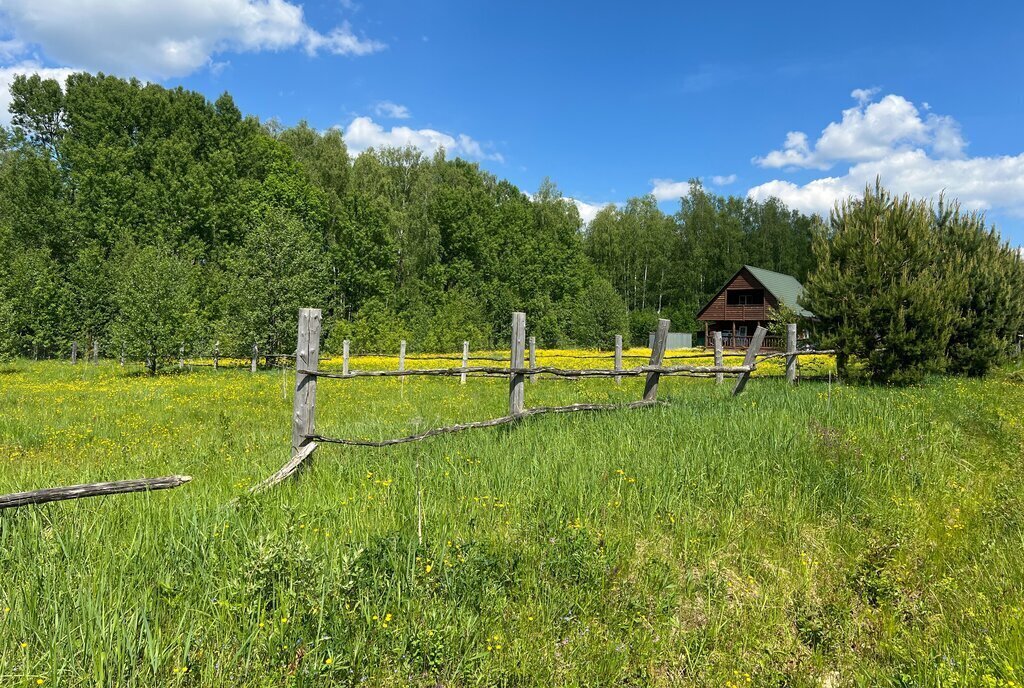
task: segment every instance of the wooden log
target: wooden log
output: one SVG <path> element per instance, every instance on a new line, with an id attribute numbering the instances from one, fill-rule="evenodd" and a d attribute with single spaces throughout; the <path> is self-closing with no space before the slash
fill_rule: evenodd
<path id="1" fill-rule="evenodd" d="M 788 383 L 795 384 L 797 373 L 798 357 L 796 356 L 797 346 L 797 323 L 787 324 L 786 345 L 786 351 L 788 355 L 786 361 L 786 371 L 785 375 Z"/>
<path id="2" fill-rule="evenodd" d="M 307 443 L 296 453 L 276 472 L 250 489 L 249 492 L 253 494 L 261 492 L 282 482 L 299 470 L 302 465 L 313 453 L 317 447 L 317 443 L 307 438 Z"/>
<path id="3" fill-rule="evenodd" d="M 522 369 L 524 365 L 525 349 L 526 315 L 522 312 L 514 312 L 512 315 L 511 326 L 510 368 L 515 369 Z M 525 377 L 522 373 L 514 372 L 510 375 L 509 394 L 509 415 L 514 417 L 522 414 L 525 409 L 525 394 L 524 385 Z"/>
<path id="4" fill-rule="evenodd" d="M 659 319 L 657 329 L 655 333 L 649 364 L 651 366 L 661 366 L 663 361 L 670 324 L 670 320 L 666 319 Z M 647 376 L 643 397 L 643 401 L 652 402 L 657 399 L 657 392 L 660 375 L 658 372 L 649 372 Z"/>
<path id="5" fill-rule="evenodd" d="M 343 374 L 348 374 L 349 372 L 350 343 L 347 339 L 343 341 Z"/>
<path id="6" fill-rule="evenodd" d="M 536 369 L 536 338 L 532 335 L 529 339 L 529 365 L 531 369 Z M 530 380 L 531 384 L 537 382 L 537 375 L 533 372 L 530 376 Z"/>
<path id="7" fill-rule="evenodd" d="M 406 340 L 402 339 L 400 343 L 399 357 L 398 366 L 398 370 L 401 371 L 405 370 L 406 343 Z"/>
<path id="8" fill-rule="evenodd" d="M 715 366 L 724 366 L 724 359 L 722 339 L 722 335 L 721 331 L 715 331 L 713 339 L 714 349 L 714 362 Z M 721 385 L 724 381 L 724 373 L 716 373 L 716 383 Z"/>
<path id="9" fill-rule="evenodd" d="M 614 346 L 615 344 L 614 363 L 614 368 L 617 372 L 622 370 L 622 335 L 615 335 Z M 615 378 L 615 382 L 617 385 L 621 385 L 622 379 L 621 375 L 617 375 Z"/>
<path id="10" fill-rule="evenodd" d="M 191 476 L 176 475 L 164 477 L 106 482 L 43 489 L 0 496 L 0 509 L 10 508 L 91 497 L 176 488 L 191 481 Z"/>
<path id="11" fill-rule="evenodd" d="M 317 379 L 315 373 L 318 369 L 322 317 L 320 309 L 302 308 L 299 312 L 296 354 L 296 377 L 293 401 L 293 428 L 291 446 L 291 455 L 294 460 L 310 441 L 308 437 L 313 434 L 315 425 L 315 410 Z"/>
<path id="12" fill-rule="evenodd" d="M 78 354 L 78 346 L 77 341 L 72 341 L 71 360 L 71 364 L 77 364 Z"/>
<path id="13" fill-rule="evenodd" d="M 758 326 L 756 329 L 744 358 L 743 365 L 751 369 L 756 366 L 756 359 L 767 331 L 764 327 Z M 740 394 L 745 387 L 750 376 L 750 371 L 740 374 L 733 391 L 734 396 Z"/>
<path id="14" fill-rule="evenodd" d="M 469 341 L 464 341 L 463 345 L 462 360 L 462 367 L 463 369 L 467 368 L 468 364 L 469 352 Z M 467 377 L 466 372 L 462 372 L 460 380 L 460 384 L 466 384 Z"/>
<path id="15" fill-rule="evenodd" d="M 301 371 L 319 377 L 338 379 L 349 379 L 361 377 L 448 376 L 453 376 L 466 374 L 507 377 L 510 375 L 547 374 L 568 378 L 597 377 L 636 376 L 654 373 L 661 375 L 686 374 L 713 374 L 719 372 L 726 374 L 738 374 L 751 371 L 754 367 L 740 366 L 697 366 L 693 365 L 661 366 L 644 365 L 632 368 L 624 368 L 618 371 L 606 369 L 565 369 L 551 366 L 523 367 L 517 368 L 482 366 L 473 366 L 454 368 L 409 369 L 404 371 L 392 370 L 355 370 L 348 373 L 323 371 Z"/>

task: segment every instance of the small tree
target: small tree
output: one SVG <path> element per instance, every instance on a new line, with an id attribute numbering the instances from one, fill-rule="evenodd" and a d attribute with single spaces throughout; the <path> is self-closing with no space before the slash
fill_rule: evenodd
<path id="1" fill-rule="evenodd" d="M 946 350 L 956 326 L 960 304 L 966 289 L 966 281 L 944 256 L 937 233 L 933 231 L 930 209 L 924 202 L 895 197 L 877 185 L 866 190 L 863 198 L 846 201 L 832 211 L 829 230 L 819 233 L 813 245 L 819 268 L 808 277 L 802 305 L 817 315 L 814 327 L 823 345 L 838 349 L 837 365 L 845 373 L 848 356 L 853 355 L 864 362 L 869 378 L 879 382 L 912 382 L 925 373 L 944 369 Z"/>
<path id="2" fill-rule="evenodd" d="M 574 299 L 569 310 L 568 336 L 576 344 L 608 347 L 613 342 L 615 334 L 622 334 L 629 331 L 629 315 L 625 303 L 608 280 L 600 277 L 594 277 L 582 293 Z"/>
<path id="3" fill-rule="evenodd" d="M 196 295 L 197 269 L 192 262 L 176 255 L 162 245 L 130 248 L 119 262 L 113 297 L 119 311 L 112 328 L 115 340 L 123 343 L 128 354 L 147 359 L 150 374 L 156 372 L 159 361 L 177 359 L 181 345 L 191 345 L 199 333 L 198 302 Z"/>

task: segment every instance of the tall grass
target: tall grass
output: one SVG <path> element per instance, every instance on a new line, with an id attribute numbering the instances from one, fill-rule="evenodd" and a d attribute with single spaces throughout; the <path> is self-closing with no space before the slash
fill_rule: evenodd
<path id="1" fill-rule="evenodd" d="M 984 380 L 938 379 L 914 388 L 863 388 L 757 379 L 739 399 L 710 380 L 662 379 L 661 392 L 671 405 L 645 410 L 536 418 L 512 427 L 466 433 L 388 449 L 321 447 L 305 474 L 265 495 L 227 504 L 288 459 L 292 373 L 209 370 L 151 378 L 101 366 L 19 362 L 0 377 L 0 491 L 184 472 L 196 480 L 179 490 L 0 511 L 0 685 L 124 686 L 521 685 L 1015 685 L 1024 671 L 1024 386 L 1005 376 Z M 506 412 L 507 384 L 501 380 L 409 379 L 324 380 L 319 384 L 316 427 L 326 435 L 382 438 Z M 528 405 L 637 399 L 643 382 L 628 378 L 619 388 L 609 380 L 528 384 Z"/>

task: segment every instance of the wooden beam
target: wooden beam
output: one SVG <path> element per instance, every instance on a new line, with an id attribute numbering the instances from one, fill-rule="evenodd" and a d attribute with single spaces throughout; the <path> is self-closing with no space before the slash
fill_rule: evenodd
<path id="1" fill-rule="evenodd" d="M 296 377 L 293 401 L 293 428 L 291 446 L 291 455 L 294 460 L 310 441 L 307 437 L 314 433 L 317 380 L 315 373 L 318 369 L 322 317 L 320 309 L 302 308 L 299 312 L 296 354 Z"/>
<path id="2" fill-rule="evenodd" d="M 614 363 L 614 368 L 617 372 L 622 370 L 622 335 L 615 335 L 614 346 L 615 344 Z M 621 386 L 622 379 L 621 375 L 615 377 L 615 383 Z"/>
<path id="3" fill-rule="evenodd" d="M 176 488 L 191 481 L 191 476 L 176 475 L 164 477 L 106 482 L 43 489 L 0 496 L 0 509 L 10 508 L 92 497 Z"/>
<path id="4" fill-rule="evenodd" d="M 797 327 L 796 323 L 787 324 L 786 345 L 786 351 L 788 355 L 786 359 L 786 379 L 791 385 L 796 382 L 798 359 L 796 355 L 797 347 Z"/>
<path id="5" fill-rule="evenodd" d="M 524 368 L 525 348 L 526 314 L 522 312 L 513 312 L 511 326 L 510 367 L 515 370 Z M 514 373 L 510 375 L 509 397 L 509 416 L 519 416 L 525 409 L 525 399 L 524 380 L 525 376 L 521 373 Z"/>
<path id="6" fill-rule="evenodd" d="M 743 365 L 750 368 L 756 365 L 756 359 L 767 331 L 764 327 L 758 327 L 755 331 L 748 348 L 744 360 Z M 750 376 L 750 372 L 740 373 L 733 391 L 734 396 L 739 394 L 743 391 Z"/>
<path id="7" fill-rule="evenodd" d="M 724 357 L 723 350 L 722 335 L 720 330 L 716 330 L 713 334 L 714 343 L 714 364 L 716 367 L 720 367 L 724 365 Z M 721 385 L 724 381 L 724 374 L 720 372 L 716 374 L 716 383 Z"/>
<path id="8" fill-rule="evenodd" d="M 663 361 L 670 324 L 670 320 L 666 319 L 659 319 L 657 329 L 655 333 L 652 349 L 649 361 L 649 365 L 654 366 L 661 366 Z M 657 400 L 657 390 L 660 377 L 660 373 L 655 372 L 647 373 L 646 383 L 642 401 L 651 402 Z"/>

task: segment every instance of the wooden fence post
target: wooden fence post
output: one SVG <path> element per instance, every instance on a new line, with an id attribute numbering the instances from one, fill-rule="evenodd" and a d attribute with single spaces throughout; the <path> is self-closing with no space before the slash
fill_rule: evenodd
<path id="1" fill-rule="evenodd" d="M 529 348 L 529 360 L 530 368 L 532 369 L 536 368 L 536 338 L 532 336 L 528 338 Z M 536 383 L 537 379 L 537 374 L 530 374 L 530 380 L 531 384 Z"/>
<path id="2" fill-rule="evenodd" d="M 720 367 L 724 366 L 724 359 L 722 339 L 722 335 L 721 331 L 715 331 L 713 339 L 714 351 L 714 364 L 716 367 Z M 721 385 L 724 381 L 724 373 L 718 372 L 716 375 L 716 383 Z"/>
<path id="3" fill-rule="evenodd" d="M 124 367 L 125 363 L 125 346 L 122 342 L 122 344 L 120 352 L 120 356 L 119 363 L 121 367 Z"/>
<path id="4" fill-rule="evenodd" d="M 179 349 L 179 370 L 184 368 L 184 345 L 182 344 Z"/>
<path id="5" fill-rule="evenodd" d="M 71 364 L 77 364 L 78 352 L 78 346 L 77 341 L 72 341 L 71 358 Z"/>
<path id="6" fill-rule="evenodd" d="M 252 350 L 251 369 L 251 373 L 255 373 L 257 368 L 258 352 L 258 344 L 254 342 Z"/>
<path id="7" fill-rule="evenodd" d="M 796 382 L 798 358 L 796 355 L 797 347 L 797 323 L 787 324 L 786 347 L 787 356 L 786 359 L 786 379 L 791 385 Z"/>
<path id="8" fill-rule="evenodd" d="M 402 339 L 400 343 L 399 359 L 398 364 L 398 371 L 405 371 L 406 341 L 407 340 Z"/>
<path id="9" fill-rule="evenodd" d="M 526 316 L 524 312 L 515 312 L 512 315 L 511 330 L 510 369 L 523 369 L 525 361 L 525 344 Z M 514 372 L 510 374 L 509 399 L 509 415 L 518 417 L 525 409 L 524 374 Z"/>
<path id="10" fill-rule="evenodd" d="M 614 344 L 615 349 L 614 356 L 614 368 L 617 372 L 622 370 L 622 335 L 615 335 Z M 622 380 L 621 376 L 615 376 L 615 384 L 621 385 Z"/>
<path id="11" fill-rule="evenodd" d="M 469 342 L 465 340 L 463 344 L 462 363 L 462 369 L 468 368 L 469 348 Z M 460 378 L 460 384 L 466 384 L 467 376 L 465 370 L 462 371 Z"/>
<path id="12" fill-rule="evenodd" d="M 350 343 L 347 339 L 343 341 L 343 366 L 342 373 L 346 375 L 349 373 L 349 361 Z"/>
<path id="13" fill-rule="evenodd" d="M 299 312 L 296 357 L 296 378 L 293 405 L 293 431 L 291 445 L 291 455 L 293 460 L 306 445 L 312 441 L 308 436 L 314 434 L 314 428 L 317 376 L 301 371 L 317 372 L 319 363 L 319 352 L 322 318 L 320 309 L 302 308 Z"/>
<path id="14" fill-rule="evenodd" d="M 99 352 L 99 348 L 98 339 L 93 338 L 93 364 L 98 366 Z"/>
<path id="15" fill-rule="evenodd" d="M 670 320 L 666 319 L 659 319 L 657 329 L 652 344 L 649 365 L 654 366 L 660 366 L 662 365 L 667 342 L 668 333 L 670 325 Z M 645 401 L 655 401 L 657 398 L 657 393 L 660 376 L 660 373 L 650 372 L 647 375 L 643 399 Z"/>
<path id="16" fill-rule="evenodd" d="M 219 367 L 219 341 L 214 343 L 213 356 L 213 366 L 216 371 Z"/>
<path id="17" fill-rule="evenodd" d="M 760 349 L 767 331 L 764 327 L 758 326 L 756 329 L 744 358 L 743 366 L 748 367 L 753 367 L 756 363 L 756 357 Z M 738 379 L 733 391 L 733 395 L 737 395 L 742 392 L 745 387 L 750 376 L 750 372 L 744 372 L 739 375 Z"/>

